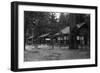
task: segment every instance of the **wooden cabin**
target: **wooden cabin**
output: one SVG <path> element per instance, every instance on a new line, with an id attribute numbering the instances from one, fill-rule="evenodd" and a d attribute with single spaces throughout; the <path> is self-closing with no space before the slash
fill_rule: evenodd
<path id="1" fill-rule="evenodd" d="M 87 31 L 89 30 L 86 24 L 84 23 L 79 23 L 81 24 L 76 24 L 76 25 L 73 29 L 73 31 L 70 31 L 70 26 L 68 26 L 64 28 L 58 32 L 54 33 L 50 34 L 52 33 L 47 33 L 39 36 L 36 38 L 35 38 L 32 36 L 31 35 L 28 39 L 27 37 L 27 44 L 41 44 L 54 45 L 65 46 L 69 46 L 70 48 L 68 49 L 78 49 L 84 47 L 85 45 L 89 45 L 90 38 L 89 35 L 90 33 Z"/>

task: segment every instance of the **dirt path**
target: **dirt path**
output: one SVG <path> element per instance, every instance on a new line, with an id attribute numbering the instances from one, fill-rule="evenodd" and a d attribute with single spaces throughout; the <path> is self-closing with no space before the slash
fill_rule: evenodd
<path id="1" fill-rule="evenodd" d="M 52 60 L 67 60 L 70 59 L 68 60 L 75 59 L 83 59 L 90 58 L 90 54 L 89 50 L 71 50 L 64 48 L 66 49 L 62 48 L 64 49 L 58 48 L 54 49 L 32 49 L 29 51 L 25 51 L 24 54 L 24 61 L 39 61 Z"/>

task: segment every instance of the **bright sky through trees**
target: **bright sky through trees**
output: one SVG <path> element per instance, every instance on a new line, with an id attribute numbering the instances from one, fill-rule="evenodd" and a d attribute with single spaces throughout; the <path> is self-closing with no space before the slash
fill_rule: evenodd
<path id="1" fill-rule="evenodd" d="M 60 13 L 55 13 L 57 19 L 58 17 L 59 19 Z"/>

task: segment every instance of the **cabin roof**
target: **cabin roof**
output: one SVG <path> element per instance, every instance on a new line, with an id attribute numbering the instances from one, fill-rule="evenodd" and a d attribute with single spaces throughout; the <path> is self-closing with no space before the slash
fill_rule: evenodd
<path id="1" fill-rule="evenodd" d="M 51 33 L 47 33 L 45 34 L 38 36 L 40 37 L 44 37 L 49 35 Z"/>

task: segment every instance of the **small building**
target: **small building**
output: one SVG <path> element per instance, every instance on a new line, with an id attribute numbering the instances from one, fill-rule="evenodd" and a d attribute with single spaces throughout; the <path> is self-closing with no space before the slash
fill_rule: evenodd
<path id="1" fill-rule="evenodd" d="M 89 46 L 90 36 L 89 28 L 88 27 L 86 23 L 85 22 L 83 23 L 77 24 L 75 28 L 74 26 L 75 30 L 74 28 L 72 32 L 71 30 L 70 39 L 70 49 L 77 49 L 82 48 L 86 46 Z"/>
<path id="2" fill-rule="evenodd" d="M 90 35 L 89 30 L 86 23 L 79 23 L 81 24 L 76 24 L 76 25 L 73 29 L 73 31 L 70 31 L 70 26 L 68 26 L 59 31 L 55 33 L 51 32 L 53 33 L 46 33 L 42 35 L 36 37 L 32 36 L 31 35 L 28 39 L 27 37 L 27 44 L 45 44 L 55 46 L 53 45 L 65 46 L 69 46 L 71 50 L 72 49 L 77 49 L 84 46 L 85 45 L 89 45 L 90 38 L 89 33 Z"/>
<path id="3" fill-rule="evenodd" d="M 51 33 L 44 34 L 38 37 L 37 40 L 38 42 L 39 40 L 39 44 L 44 44 L 57 45 L 68 45 L 69 43 L 68 44 L 69 39 L 70 29 L 70 27 L 68 26 L 58 32 L 56 33 L 49 34 Z"/>

